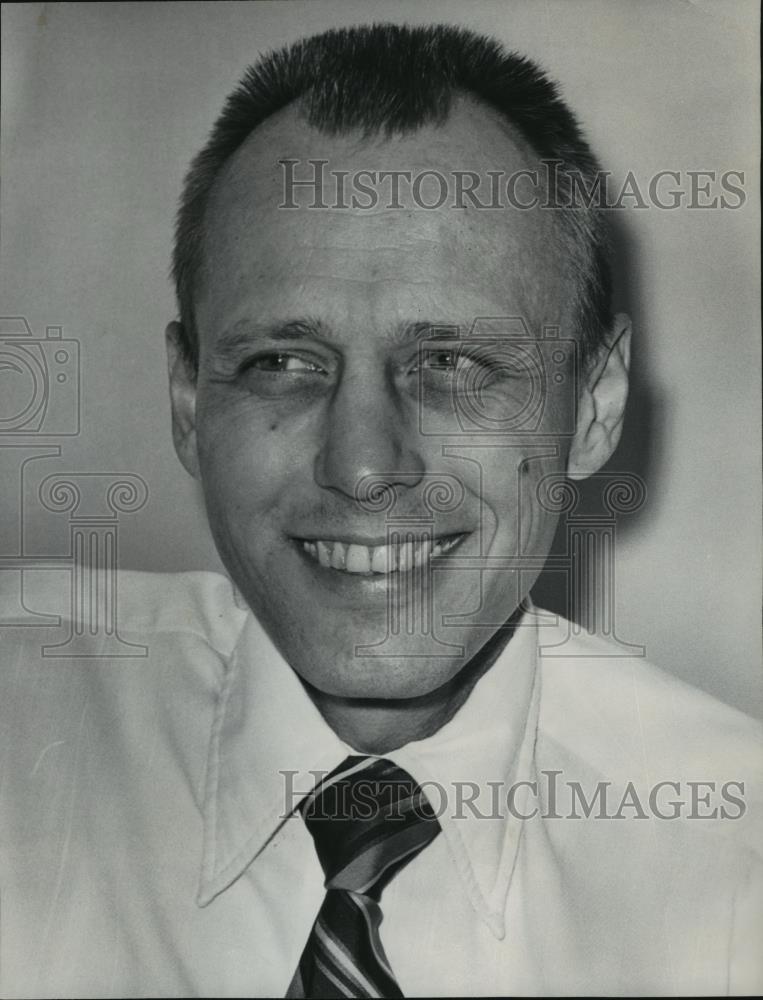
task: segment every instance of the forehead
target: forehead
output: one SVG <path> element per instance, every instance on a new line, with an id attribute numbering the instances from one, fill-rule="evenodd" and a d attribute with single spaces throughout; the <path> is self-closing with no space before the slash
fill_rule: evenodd
<path id="1" fill-rule="evenodd" d="M 296 106 L 289 106 L 258 127 L 223 169 L 214 186 L 205 220 L 204 267 L 197 300 L 199 329 L 242 318 L 253 309 L 297 315 L 321 311 L 328 322 L 357 321 L 353 312 L 382 321 L 415 319 L 423 310 L 434 321 L 468 322 L 477 316 L 523 315 L 529 323 L 560 323 L 564 309 L 562 279 L 566 265 L 561 229 L 552 212 L 511 207 L 502 196 L 499 208 L 478 208 L 467 198 L 457 199 L 458 175 L 477 174 L 480 202 L 489 204 L 491 185 L 502 185 L 519 171 L 537 169 L 537 158 L 493 110 L 461 97 L 444 123 L 427 125 L 411 133 L 391 136 L 331 135 L 309 126 Z M 288 186 L 290 180 L 308 180 L 308 185 Z M 373 197 L 359 190 L 360 184 L 373 191 Z M 444 204 L 431 208 L 443 195 L 447 191 Z"/>

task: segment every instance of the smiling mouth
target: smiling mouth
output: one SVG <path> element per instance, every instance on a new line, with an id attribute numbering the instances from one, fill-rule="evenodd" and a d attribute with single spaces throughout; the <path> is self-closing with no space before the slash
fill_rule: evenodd
<path id="1" fill-rule="evenodd" d="M 324 568 L 336 570 L 344 573 L 369 576 L 407 572 L 423 568 L 433 559 L 450 551 L 466 537 L 466 533 L 425 538 L 414 541 L 403 541 L 386 545 L 368 546 L 329 539 L 297 539 L 305 553 Z"/>

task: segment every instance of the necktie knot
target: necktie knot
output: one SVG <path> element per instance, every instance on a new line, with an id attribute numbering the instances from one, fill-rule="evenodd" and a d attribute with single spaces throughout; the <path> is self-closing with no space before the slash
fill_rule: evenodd
<path id="1" fill-rule="evenodd" d="M 313 837 L 317 853 L 325 874 L 327 889 L 341 889 L 378 899 L 383 888 L 398 871 L 430 843 L 440 831 L 440 826 L 423 790 L 406 771 L 386 759 L 357 756 L 350 756 L 320 783 L 302 802 L 299 808 L 308 829 Z"/>

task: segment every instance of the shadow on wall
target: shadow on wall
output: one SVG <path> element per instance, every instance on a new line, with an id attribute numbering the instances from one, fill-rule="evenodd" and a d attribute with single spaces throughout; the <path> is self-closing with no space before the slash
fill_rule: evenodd
<path id="1" fill-rule="evenodd" d="M 651 498 L 655 495 L 664 449 L 664 400 L 650 377 L 649 360 L 645 353 L 647 341 L 641 318 L 650 312 L 644 308 L 639 265 L 630 236 L 622 218 L 616 216 L 612 221 L 612 235 L 615 264 L 613 301 L 616 311 L 626 312 L 634 322 L 629 397 L 621 440 L 615 452 L 600 472 L 606 476 L 575 482 L 581 498 L 571 514 L 581 523 L 588 519 L 592 521 L 602 512 L 602 487 L 623 474 L 637 477 L 645 486 L 646 500 L 633 512 L 615 515 L 616 537 L 621 538 L 646 530 L 656 514 L 656 505 Z M 539 606 L 577 621 L 588 614 L 586 595 L 571 593 L 570 575 L 547 568 L 541 574 L 532 590 L 533 601 Z M 568 515 L 560 517 L 549 560 L 565 560 L 568 555 Z M 585 573 L 592 573 L 591 567 L 584 567 Z M 595 614 L 595 620 L 601 621 L 601 614 Z"/>

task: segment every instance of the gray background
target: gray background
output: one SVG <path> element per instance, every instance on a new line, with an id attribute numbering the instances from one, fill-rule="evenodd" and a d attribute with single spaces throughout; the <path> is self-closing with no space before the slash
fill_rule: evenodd
<path id="1" fill-rule="evenodd" d="M 738 706 L 763 715 L 759 635 L 760 582 L 758 99 L 757 4 L 743 0 L 686 3 L 681 0 L 570 0 L 478 3 L 320 2 L 304 3 L 64 3 L 4 5 L 2 47 L 2 315 L 24 315 L 38 337 L 53 325 L 81 343 L 83 424 L 51 469 L 137 472 L 150 486 L 149 504 L 120 527 L 121 567 L 160 570 L 219 568 L 194 483 L 183 472 L 171 449 L 162 328 L 176 314 L 168 272 L 173 215 L 183 173 L 243 68 L 262 51 L 326 27 L 374 20 L 451 21 L 495 34 L 511 47 L 537 59 L 560 83 L 602 160 L 618 179 L 631 169 L 644 184 L 659 169 L 745 170 L 747 203 L 740 211 L 630 209 L 617 218 L 623 264 L 618 303 L 635 319 L 634 395 L 624 442 L 612 465 L 644 476 L 650 492 L 646 508 L 622 521 L 618 552 L 617 618 L 620 637 L 645 645 L 649 658 Z M 0 554 L 17 551 L 19 528 L 18 452 L 0 448 Z M 24 547 L 41 554 L 64 551 L 68 537 L 65 522 L 26 507 Z"/>

